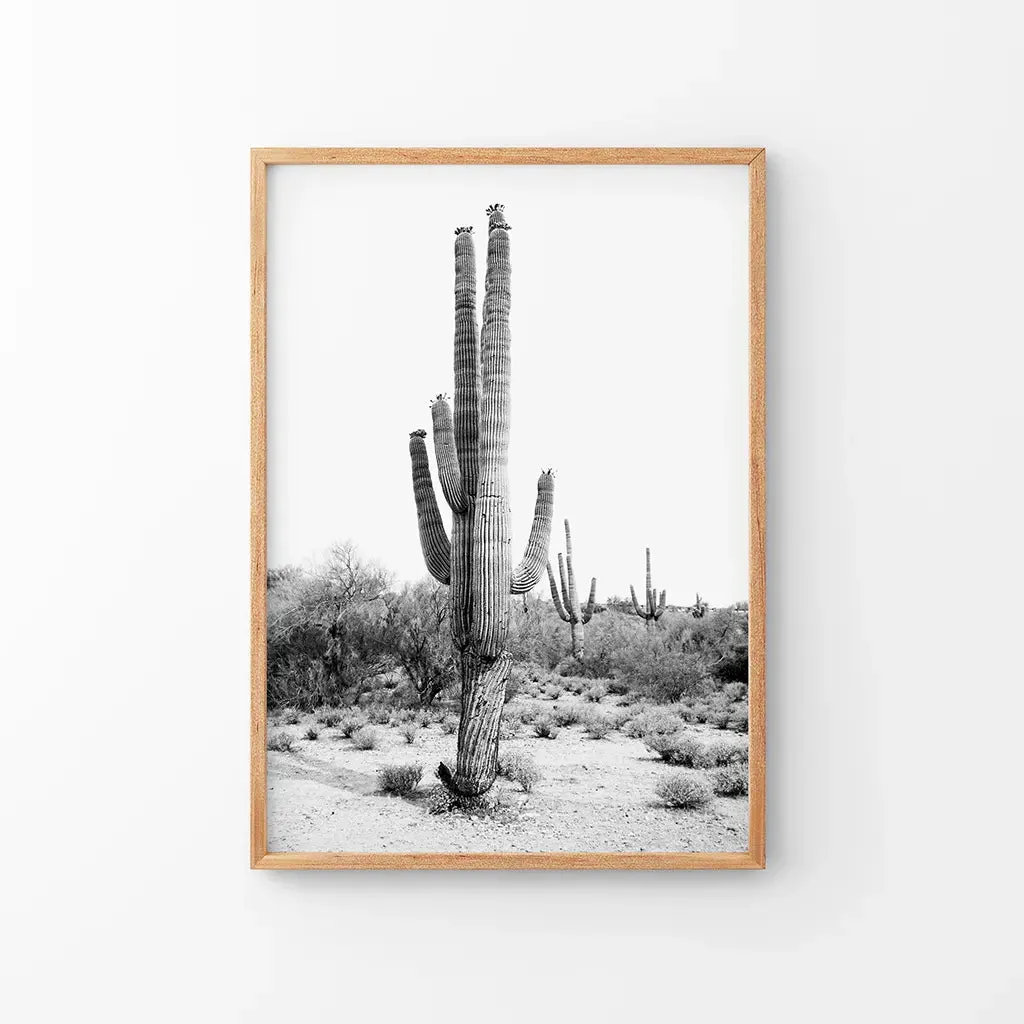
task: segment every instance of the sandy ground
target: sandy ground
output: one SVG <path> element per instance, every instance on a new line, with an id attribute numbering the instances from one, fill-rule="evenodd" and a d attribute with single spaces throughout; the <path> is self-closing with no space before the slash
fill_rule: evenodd
<path id="1" fill-rule="evenodd" d="M 438 725 L 425 726 L 410 746 L 394 727 L 377 726 L 386 739 L 376 750 L 357 750 L 334 729 L 321 729 L 317 741 L 300 739 L 316 717 L 306 714 L 300 724 L 271 729 L 288 732 L 297 739 L 291 752 L 268 751 L 268 846 L 271 851 L 452 852 L 743 851 L 747 846 L 748 799 L 717 797 L 709 808 L 697 811 L 672 810 L 661 805 L 653 794 L 656 781 L 672 770 L 638 741 L 615 731 L 602 740 L 590 739 L 580 725 L 565 727 L 555 740 L 536 738 L 525 726 L 520 737 L 502 742 L 502 750 L 524 749 L 533 755 L 543 776 L 530 794 L 501 778 L 492 791 L 506 795 L 513 820 L 497 820 L 481 815 L 427 813 L 427 796 L 438 783 L 433 773 L 440 760 L 454 764 L 455 736 L 443 734 Z M 424 778 L 413 795 L 404 798 L 378 792 L 377 770 L 384 764 L 422 764 Z"/>

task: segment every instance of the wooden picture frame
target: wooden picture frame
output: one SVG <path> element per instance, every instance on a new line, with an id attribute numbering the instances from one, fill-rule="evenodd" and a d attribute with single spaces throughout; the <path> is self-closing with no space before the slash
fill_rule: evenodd
<path id="1" fill-rule="evenodd" d="M 766 250 L 766 154 L 763 148 L 393 148 L 264 148 L 251 150 L 251 664 L 250 867 L 266 869 L 752 869 L 765 868 L 765 512 L 765 272 Z M 267 561 L 266 391 L 267 385 L 267 173 L 270 166 L 288 164 L 610 164 L 747 165 L 749 189 L 749 816 L 748 848 L 745 852 L 571 853 L 403 853 L 267 852 L 267 662 L 266 627 Z"/>

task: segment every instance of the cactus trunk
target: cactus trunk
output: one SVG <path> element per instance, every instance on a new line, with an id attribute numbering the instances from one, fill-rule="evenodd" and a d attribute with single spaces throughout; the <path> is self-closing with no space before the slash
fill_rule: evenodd
<path id="1" fill-rule="evenodd" d="M 500 204 L 487 209 L 489 219 L 485 295 L 479 349 L 477 343 L 475 256 L 471 228 L 456 228 L 455 265 L 454 417 L 445 397 L 439 395 L 432 406 L 435 452 L 442 491 L 452 513 L 451 540 L 445 534 L 430 477 L 423 431 L 414 432 L 410 445 L 414 488 L 424 558 L 431 575 L 450 586 L 452 636 L 460 664 L 462 710 L 455 773 L 442 763 L 437 775 L 458 794 L 477 795 L 491 787 L 497 772 L 498 731 L 511 659 L 507 648 L 513 594 L 526 594 L 536 585 L 547 557 L 553 502 L 553 479 L 549 470 L 540 475 L 534 519 L 524 557 L 516 567 L 512 566 L 508 458 L 510 419 L 510 272 L 508 227 Z"/>

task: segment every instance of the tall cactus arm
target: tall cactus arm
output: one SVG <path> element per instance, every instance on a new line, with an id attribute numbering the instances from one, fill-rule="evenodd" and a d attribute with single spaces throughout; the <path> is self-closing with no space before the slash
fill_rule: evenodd
<path id="1" fill-rule="evenodd" d="M 562 553 L 559 553 L 557 557 L 563 603 L 568 613 L 571 622 L 578 614 L 569 598 L 570 588 L 567 578 L 566 564 Z"/>
<path id="2" fill-rule="evenodd" d="M 536 501 L 533 522 L 523 558 L 513 570 L 511 588 L 512 594 L 529 593 L 540 580 L 543 566 L 547 560 L 553 512 L 554 477 L 551 470 L 543 471 L 538 480 Z"/>
<path id="3" fill-rule="evenodd" d="M 666 591 L 662 590 L 660 594 L 660 600 L 654 615 L 655 620 L 658 620 L 664 614 L 666 607 Z"/>
<path id="4" fill-rule="evenodd" d="M 454 428 L 455 442 L 465 496 L 472 498 L 476 493 L 479 463 L 478 453 L 480 408 L 481 375 L 476 306 L 476 258 L 471 226 L 455 228 L 455 257 Z"/>
<path id="5" fill-rule="evenodd" d="M 508 227 L 500 203 L 488 207 L 489 225 L 486 274 L 480 349 L 482 392 L 480 432 L 481 482 L 488 496 L 507 483 L 510 398 L 510 357 L 511 337 L 509 323 L 510 299 L 510 268 Z"/>
<path id="6" fill-rule="evenodd" d="M 567 576 L 568 586 L 564 593 L 565 601 L 573 622 L 579 623 L 581 610 L 578 600 L 574 568 L 571 536 L 569 520 L 565 518 L 564 523 L 566 542 L 565 562 L 566 566 L 563 578 L 563 587 Z M 561 555 L 559 555 L 559 563 L 561 568 Z"/>
<path id="7" fill-rule="evenodd" d="M 465 512 L 468 506 L 462 482 L 456 450 L 454 430 L 451 409 L 447 400 L 443 395 L 439 395 L 431 405 L 435 454 L 442 491 L 446 500 L 453 512 L 458 513 Z"/>
<path id="8" fill-rule="evenodd" d="M 556 581 L 549 561 L 546 565 L 548 578 L 552 599 L 556 612 L 563 621 L 570 622 L 570 617 L 563 604 L 559 594 L 558 585 Z"/>
<path id="9" fill-rule="evenodd" d="M 480 461 L 473 521 L 473 577 L 474 633 L 480 657 L 495 660 L 505 652 L 511 615 L 512 569 L 510 554 L 511 530 L 509 508 L 508 456 L 510 401 L 510 269 L 508 228 L 500 205 L 488 208 L 489 228 L 484 307 L 480 352 L 482 385 L 479 453 Z"/>
<path id="10" fill-rule="evenodd" d="M 582 610 L 582 623 L 587 624 L 591 619 L 593 614 L 596 601 L 596 596 L 597 582 L 596 577 L 592 578 L 588 601 L 586 606 Z"/>
<path id="11" fill-rule="evenodd" d="M 636 615 L 642 618 L 646 618 L 646 613 L 641 607 L 637 599 L 633 585 L 631 583 L 630 588 L 630 593 L 633 606 Z"/>
<path id="12" fill-rule="evenodd" d="M 418 520 L 420 543 L 427 569 L 436 580 L 444 584 L 450 583 L 450 543 L 439 510 L 430 473 L 424 430 L 418 430 L 411 433 L 409 446 L 412 466 L 412 480 Z"/>

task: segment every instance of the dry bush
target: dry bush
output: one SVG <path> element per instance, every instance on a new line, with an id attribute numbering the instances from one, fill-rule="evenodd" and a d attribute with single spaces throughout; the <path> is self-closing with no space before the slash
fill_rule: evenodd
<path id="1" fill-rule="evenodd" d="M 551 715 L 544 715 L 537 718 L 533 723 L 533 729 L 535 733 L 539 738 L 554 739 L 559 735 L 560 730 L 558 725 Z"/>
<path id="2" fill-rule="evenodd" d="M 329 708 L 324 708 L 317 714 L 317 722 L 321 725 L 327 728 L 332 728 L 338 725 L 342 717 L 341 713 L 337 709 Z"/>
<path id="3" fill-rule="evenodd" d="M 456 733 L 458 730 L 460 722 L 459 716 L 450 714 L 443 717 L 441 724 L 441 729 L 444 734 L 449 735 Z"/>
<path id="4" fill-rule="evenodd" d="M 700 757 L 696 763 L 695 767 L 709 768 L 727 764 L 746 763 L 749 757 L 749 749 L 746 743 L 739 736 L 734 739 L 718 738 L 710 741 L 703 749 Z"/>
<path id="5" fill-rule="evenodd" d="M 562 694 L 562 687 L 553 683 L 548 685 L 544 689 L 544 696 L 549 700 L 557 700 Z"/>
<path id="6" fill-rule="evenodd" d="M 269 735 L 267 742 L 267 749 L 275 751 L 292 751 L 293 739 L 288 733 L 282 731 Z"/>
<path id="7" fill-rule="evenodd" d="M 614 724 L 609 716 L 596 709 L 590 709 L 586 715 L 582 718 L 582 722 L 589 736 L 593 739 L 603 739 L 613 730 Z"/>
<path id="8" fill-rule="evenodd" d="M 662 709 L 653 708 L 639 714 L 631 720 L 626 730 L 628 736 L 635 738 L 644 738 L 653 734 L 673 734 L 679 731 L 682 723 L 678 717 Z"/>
<path id="9" fill-rule="evenodd" d="M 310 726 L 304 735 L 305 740 L 316 741 L 319 737 L 319 731 L 314 726 Z"/>
<path id="10" fill-rule="evenodd" d="M 729 797 L 745 795 L 748 793 L 748 764 L 728 764 L 715 770 L 712 774 L 713 787 L 716 794 Z"/>
<path id="11" fill-rule="evenodd" d="M 608 688 L 606 684 L 602 683 L 596 683 L 588 688 L 583 694 L 584 700 L 594 703 L 598 703 L 608 694 Z"/>
<path id="12" fill-rule="evenodd" d="M 295 709 L 287 709 L 284 711 L 283 718 L 286 725 L 296 725 L 300 724 L 301 718 L 300 712 Z"/>
<path id="13" fill-rule="evenodd" d="M 541 707 L 536 703 L 528 703 L 520 706 L 519 712 L 521 721 L 525 725 L 531 724 L 539 715 L 543 713 Z"/>
<path id="14" fill-rule="evenodd" d="M 342 716 L 339 721 L 338 725 L 340 732 L 343 737 L 350 738 L 356 732 L 367 724 L 367 720 L 366 715 L 359 711 L 355 711 Z"/>
<path id="15" fill-rule="evenodd" d="M 406 765 L 386 765 L 381 767 L 378 772 L 381 791 L 402 795 L 407 795 L 413 791 L 419 783 L 422 777 L 422 767 L 416 763 Z"/>
<path id="16" fill-rule="evenodd" d="M 525 751 L 513 749 L 502 753 L 499 758 L 499 773 L 511 782 L 518 783 L 524 792 L 530 793 L 541 777 L 539 770 L 533 757 Z"/>
<path id="17" fill-rule="evenodd" d="M 688 767 L 694 767 L 703 755 L 705 748 L 701 742 L 690 736 L 679 734 L 665 734 L 653 733 L 645 737 L 644 741 L 648 748 L 659 755 L 666 763 Z"/>
<path id="18" fill-rule="evenodd" d="M 391 709 L 382 704 L 372 704 L 367 706 L 366 711 L 367 717 L 370 723 L 376 725 L 390 725 L 393 713 Z"/>
<path id="19" fill-rule="evenodd" d="M 687 769 L 680 769 L 659 780 L 655 788 L 656 795 L 668 806 L 673 808 L 694 809 L 703 807 L 710 803 L 714 795 L 712 784 L 703 773 Z"/>
<path id="20" fill-rule="evenodd" d="M 410 721 L 402 725 L 399 730 L 400 735 L 404 738 L 407 744 L 414 744 L 421 728 L 414 722 Z"/>
<path id="21" fill-rule="evenodd" d="M 734 709 L 730 715 L 728 725 L 733 731 L 745 733 L 748 732 L 749 724 L 749 715 L 746 706 L 742 706 Z"/>
<path id="22" fill-rule="evenodd" d="M 356 749 L 363 750 L 369 750 L 377 748 L 380 745 L 382 738 L 380 731 L 372 726 L 366 725 L 356 730 L 351 736 L 351 742 Z"/>
<path id="23" fill-rule="evenodd" d="M 556 705 L 551 709 L 550 716 L 559 727 L 567 727 L 576 724 L 581 721 L 581 713 L 580 709 L 577 705 L 569 704 Z"/>

